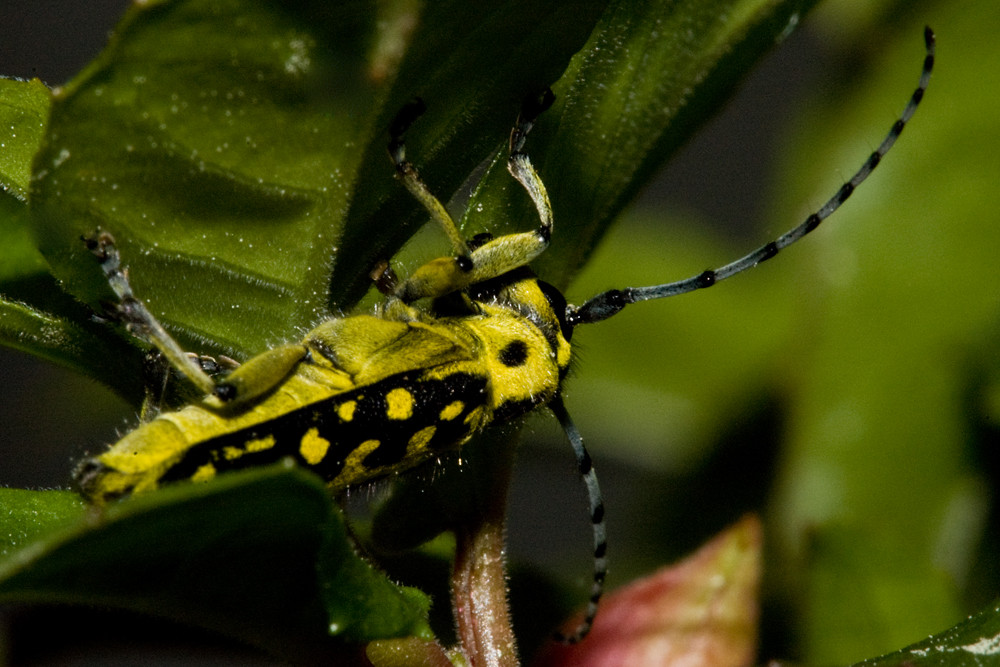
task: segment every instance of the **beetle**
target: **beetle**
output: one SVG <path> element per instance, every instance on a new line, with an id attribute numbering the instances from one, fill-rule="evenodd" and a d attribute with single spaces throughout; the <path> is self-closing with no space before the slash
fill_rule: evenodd
<path id="1" fill-rule="evenodd" d="M 588 493 L 593 539 L 593 584 L 583 622 L 564 641 L 578 641 L 586 635 L 596 615 L 607 567 L 603 502 L 594 467 L 560 395 L 572 358 L 571 338 L 575 327 L 607 320 L 632 303 L 674 296 L 709 287 L 766 261 L 813 230 L 843 204 L 888 153 L 923 98 L 934 64 L 934 34 L 925 29 L 926 54 L 918 86 L 881 144 L 827 202 L 793 229 L 733 262 L 686 279 L 652 286 L 608 290 L 575 307 L 527 267 L 551 243 L 554 213 L 545 187 L 524 150 L 525 140 L 539 114 L 553 102 L 551 90 L 525 104 L 510 135 L 507 167 L 538 209 L 539 225 L 534 230 L 495 237 L 483 234 L 468 241 L 406 157 L 404 133 L 424 108 L 419 100 L 406 106 L 391 124 L 388 149 L 399 179 L 447 234 L 454 254 L 431 260 L 400 281 L 386 261 L 373 272 L 374 283 L 386 297 L 375 313 L 327 318 L 299 341 L 274 347 L 216 378 L 179 346 L 133 292 L 111 233 L 99 230 L 85 239 L 118 299 L 116 315 L 133 334 L 150 342 L 204 397 L 200 400 L 148 420 L 101 454 L 83 461 L 74 476 L 83 495 L 98 506 L 128 494 L 146 492 L 172 482 L 206 480 L 226 471 L 290 459 L 324 477 L 333 493 L 411 468 L 458 447 L 489 425 L 506 423 L 544 406 L 555 414 L 569 440 Z"/>

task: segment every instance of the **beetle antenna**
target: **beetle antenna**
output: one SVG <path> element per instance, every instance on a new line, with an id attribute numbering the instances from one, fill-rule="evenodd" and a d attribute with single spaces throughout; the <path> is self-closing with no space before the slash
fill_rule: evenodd
<path id="1" fill-rule="evenodd" d="M 671 297 L 714 285 L 774 257 L 779 251 L 797 241 L 815 229 L 844 203 L 861 183 L 870 175 L 898 138 L 920 103 L 928 86 L 935 59 L 935 34 L 928 26 L 924 33 L 926 53 L 919 82 L 903 111 L 879 146 L 851 178 L 826 203 L 797 226 L 754 251 L 730 263 L 683 280 L 652 286 L 611 290 L 594 296 L 579 307 L 568 306 L 566 321 L 572 326 L 597 322 L 610 318 L 628 305 L 640 301 Z"/>
<path id="2" fill-rule="evenodd" d="M 579 473 L 587 488 L 594 545 L 593 558 L 593 577 L 590 597 L 582 620 L 571 634 L 567 635 L 557 632 L 554 637 L 563 643 L 572 644 L 579 642 L 589 633 L 597 613 L 599 601 L 603 593 L 607 569 L 606 547 L 607 547 L 603 499 L 596 473 L 579 431 L 569 415 L 559 395 L 548 404 L 550 408 L 557 418 L 573 448 Z"/>

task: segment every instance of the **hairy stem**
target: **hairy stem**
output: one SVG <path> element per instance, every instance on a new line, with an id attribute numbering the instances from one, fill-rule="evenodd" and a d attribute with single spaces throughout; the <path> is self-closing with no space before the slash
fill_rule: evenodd
<path id="1" fill-rule="evenodd" d="M 452 602 L 460 643 L 471 667 L 499 667 L 519 664 L 507 597 L 507 583 L 504 553 L 504 523 L 507 495 L 513 462 L 513 447 L 508 438 L 491 438 L 489 449 L 495 459 L 489 469 L 491 473 L 483 495 L 479 496 L 479 511 L 467 514 L 464 521 L 455 529 L 456 551 L 452 580 Z"/>

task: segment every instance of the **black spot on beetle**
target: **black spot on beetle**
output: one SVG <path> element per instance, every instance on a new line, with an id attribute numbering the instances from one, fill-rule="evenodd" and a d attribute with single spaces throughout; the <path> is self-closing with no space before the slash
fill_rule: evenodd
<path id="1" fill-rule="evenodd" d="M 526 343 L 521 340 L 513 340 L 500 350 L 498 357 L 501 363 L 508 367 L 517 367 L 523 365 L 527 359 L 528 351 Z"/>

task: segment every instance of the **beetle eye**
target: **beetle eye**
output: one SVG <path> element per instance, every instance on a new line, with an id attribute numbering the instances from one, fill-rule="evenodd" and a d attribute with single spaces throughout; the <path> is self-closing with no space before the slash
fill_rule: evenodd
<path id="1" fill-rule="evenodd" d="M 542 293 L 546 298 L 554 312 L 558 320 L 561 332 L 565 340 L 569 342 L 572 336 L 573 328 L 566 318 L 567 302 L 563 294 L 554 286 L 538 279 L 537 283 Z"/>

